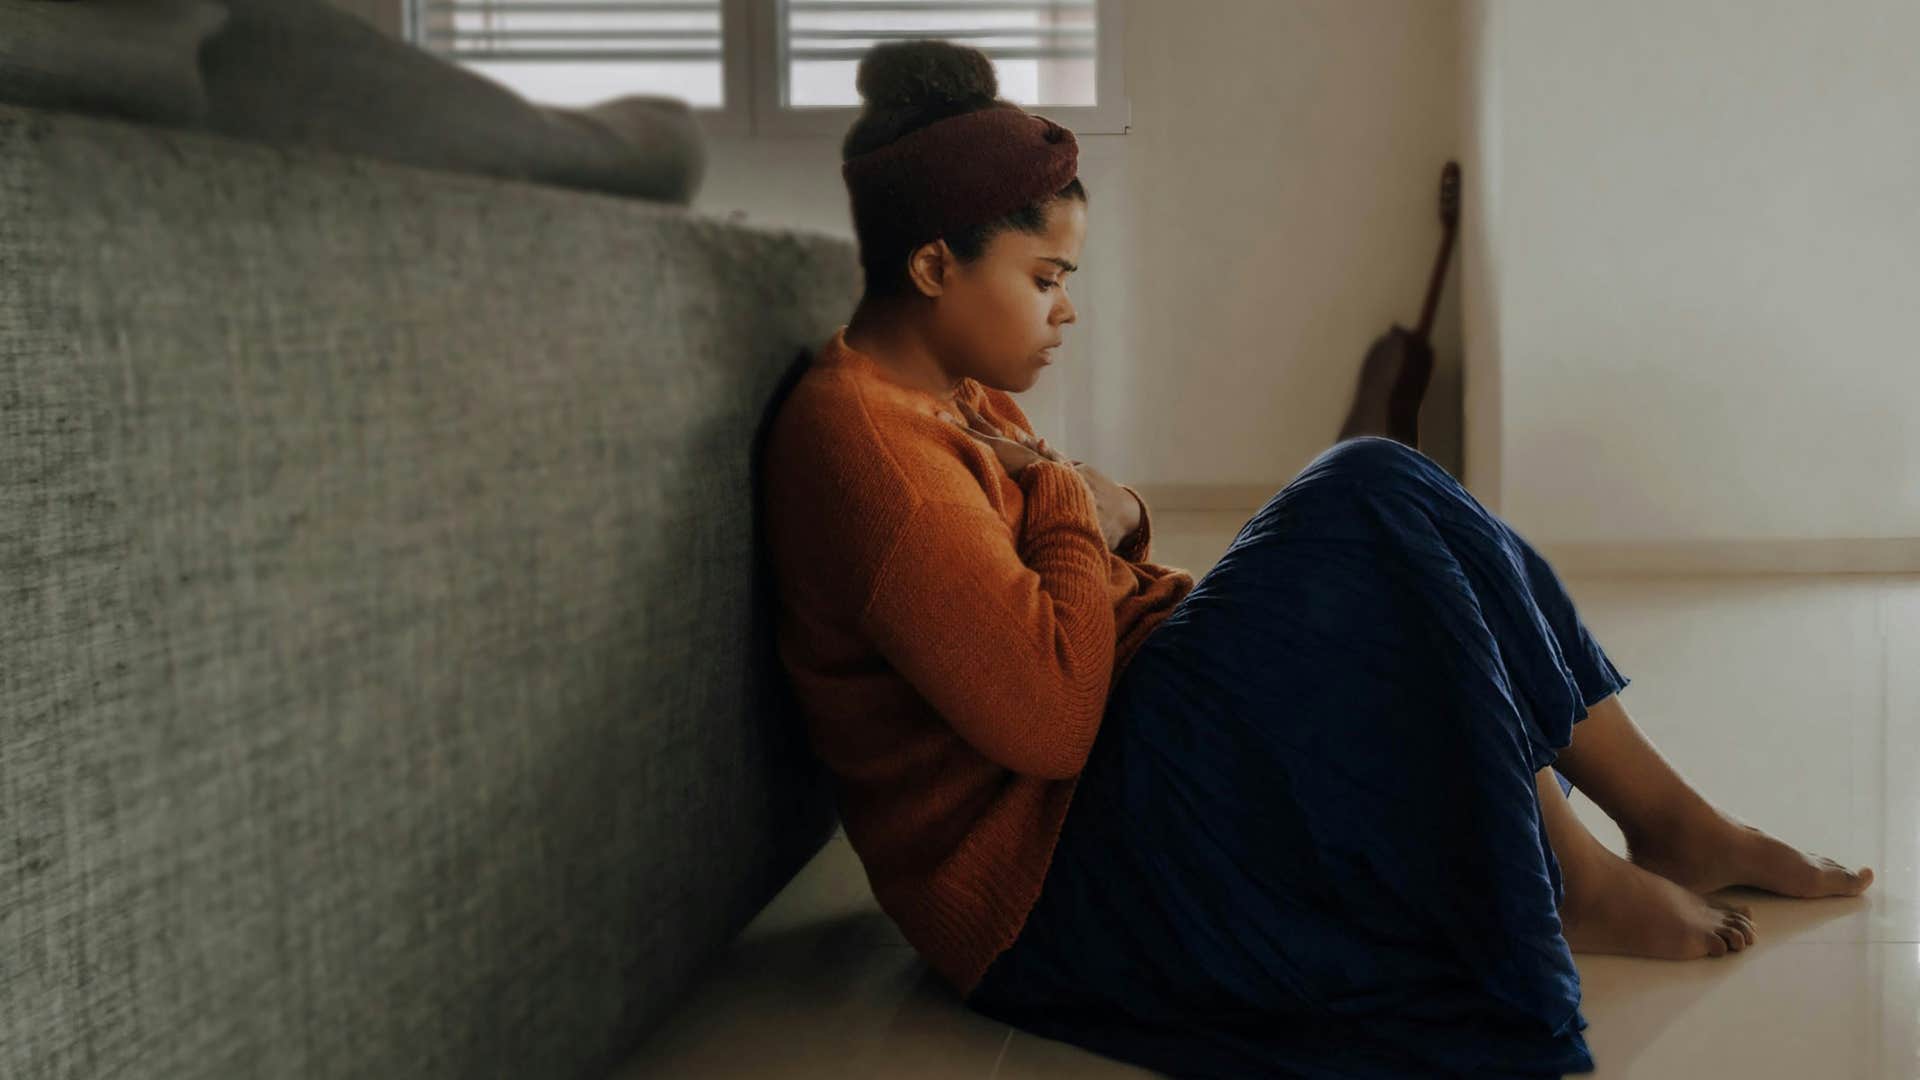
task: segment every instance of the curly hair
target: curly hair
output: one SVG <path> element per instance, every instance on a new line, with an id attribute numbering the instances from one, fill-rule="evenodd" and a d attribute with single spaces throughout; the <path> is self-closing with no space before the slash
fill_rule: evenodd
<path id="1" fill-rule="evenodd" d="M 841 152 L 843 161 L 875 149 L 940 120 L 981 109 L 1010 104 L 999 99 L 997 77 L 990 59 L 982 51 L 937 39 L 886 42 L 870 48 L 860 61 L 855 83 L 863 101 L 863 109 L 844 137 Z M 1045 232 L 1050 204 L 1061 199 L 1087 200 L 1087 191 L 1077 176 L 1059 191 L 995 220 L 963 228 L 944 236 L 948 246 L 963 262 L 979 258 L 995 235 L 1012 229 L 1037 235 Z M 868 296 L 895 296 L 908 290 L 907 263 L 912 251 L 925 241 L 906 243 L 893 236 L 862 233 L 857 237 Z"/>

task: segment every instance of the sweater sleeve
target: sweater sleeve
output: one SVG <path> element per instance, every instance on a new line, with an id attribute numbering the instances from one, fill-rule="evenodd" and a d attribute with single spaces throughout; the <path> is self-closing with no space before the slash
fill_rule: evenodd
<path id="1" fill-rule="evenodd" d="M 920 504 L 905 523 L 874 580 L 873 592 L 861 615 L 862 628 L 883 656 L 971 746 L 996 763 L 1018 773 L 1056 779 L 1073 777 L 1083 768 L 1103 716 L 1115 652 L 1115 614 L 1107 589 L 1108 554 L 1090 490 L 1069 465 L 1042 460 L 1024 467 L 1017 478 L 1027 500 L 1022 532 L 1017 538 L 990 506 L 931 500 Z"/>
<path id="2" fill-rule="evenodd" d="M 1143 498 L 1131 487 L 1120 485 L 1135 498 L 1141 508 L 1141 520 L 1135 531 L 1119 543 L 1113 551 L 1128 562 L 1144 562 L 1150 559 L 1151 524 L 1149 511 Z M 1012 395 L 994 388 L 987 388 L 985 395 L 990 419 L 1011 421 L 1026 433 L 1037 434 L 1036 429 Z"/>

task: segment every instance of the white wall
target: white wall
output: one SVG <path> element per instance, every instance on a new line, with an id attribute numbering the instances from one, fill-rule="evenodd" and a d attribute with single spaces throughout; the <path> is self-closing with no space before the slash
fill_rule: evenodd
<path id="1" fill-rule="evenodd" d="M 1366 346 L 1393 322 L 1415 323 L 1439 242 L 1438 183 L 1443 163 L 1458 151 L 1460 8 L 1453 0 L 1133 0 L 1126 16 L 1126 68 L 1134 127 L 1127 135 L 1082 135 L 1082 178 L 1091 191 L 1089 236 L 1072 291 L 1081 313 L 1056 364 L 1022 402 L 1048 438 L 1127 482 L 1154 488 L 1192 484 L 1249 509 L 1333 441 Z M 716 139 L 700 209 L 851 234 L 837 139 Z M 1458 259 L 1433 333 L 1439 362 L 1421 428 L 1427 452 L 1460 473 Z"/>
<path id="2" fill-rule="evenodd" d="M 1331 441 L 1366 344 L 1391 321 L 1413 322 L 1439 233 L 1433 195 L 1441 163 L 1457 156 L 1465 170 L 1461 244 L 1435 334 L 1440 363 L 1423 421 L 1424 445 L 1484 501 L 1553 553 L 1641 552 L 1611 566 L 1679 560 L 1691 568 L 1920 569 L 1920 429 L 1908 423 L 1920 376 L 1895 311 L 1920 285 L 1920 79 L 1909 43 L 1920 39 L 1920 7 L 1905 0 L 1853 0 L 1831 5 L 1729 0 L 1129 0 L 1125 51 L 1134 130 L 1082 137 L 1082 174 L 1093 194 L 1085 269 L 1073 291 L 1083 312 L 1060 361 L 1024 400 L 1048 437 L 1129 482 L 1213 506 L 1248 507 Z M 850 235 L 835 138 L 715 140 L 700 209 Z M 394 0 L 336 0 L 382 24 L 398 24 Z"/>
<path id="3" fill-rule="evenodd" d="M 1460 13 L 1462 31 L 1458 109 L 1463 169 L 1460 233 L 1460 276 L 1463 482 L 1488 508 L 1501 512 L 1504 459 L 1500 410 L 1502 364 L 1497 319 L 1502 310 L 1496 242 L 1503 236 L 1498 182 L 1502 169 L 1498 103 L 1501 99 L 1498 16 L 1502 10 L 1496 0 L 1464 0 Z"/>
<path id="4" fill-rule="evenodd" d="M 1519 528 L 1549 544 L 1853 542 L 1920 537 L 1920 370 L 1904 308 L 1920 291 L 1920 9 L 1908 0 L 1857 0 L 1823 5 L 1732 0 L 1472 0 L 1466 8 L 1469 171 L 1479 179 L 1466 208 L 1489 233 L 1468 254 L 1469 482 Z"/>
<path id="5" fill-rule="evenodd" d="M 1056 364 L 1022 402 L 1051 441 L 1168 502 L 1250 509 L 1334 440 L 1367 345 L 1394 322 L 1415 323 L 1440 237 L 1437 196 L 1440 168 L 1460 151 L 1460 0 L 1127 0 L 1125 62 L 1134 126 L 1127 135 L 1081 135 L 1081 175 L 1091 192 L 1089 238 L 1072 291 L 1081 313 Z M 835 137 L 715 137 L 697 209 L 756 222 L 852 234 Z M 1422 447 L 1458 475 L 1465 472 L 1461 442 L 1460 257 L 1456 252 L 1432 335 L 1438 361 L 1422 423 Z M 392 33 L 399 32 L 399 0 L 333 0 Z"/>

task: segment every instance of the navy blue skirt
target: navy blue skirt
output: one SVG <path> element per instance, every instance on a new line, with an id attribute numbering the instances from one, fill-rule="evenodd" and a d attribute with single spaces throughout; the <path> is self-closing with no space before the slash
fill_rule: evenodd
<path id="1" fill-rule="evenodd" d="M 1323 452 L 1246 523 L 1220 560 L 1146 641 L 1115 687 L 1036 904 L 1019 935 L 966 1000 L 971 1009 L 1024 1030 L 1178 1077 L 1550 1077 L 1591 1070 L 1577 972 L 1556 913 L 1565 891 L 1540 813 L 1534 775 L 1553 762 L 1590 706 L 1629 685 L 1594 640 L 1549 563 L 1427 455 L 1386 438 L 1349 438 Z"/>

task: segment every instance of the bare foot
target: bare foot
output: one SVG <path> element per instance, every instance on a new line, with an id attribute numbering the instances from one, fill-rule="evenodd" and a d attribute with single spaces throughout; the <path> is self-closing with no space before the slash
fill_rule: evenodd
<path id="1" fill-rule="evenodd" d="M 1678 884 L 1643 869 L 1596 845 L 1592 854 L 1576 865 L 1561 863 L 1567 891 L 1560 912 L 1563 933 L 1572 951 L 1684 960 L 1720 955 L 1742 949 L 1756 940 L 1750 909 L 1701 897 Z"/>
<path id="2" fill-rule="evenodd" d="M 1832 859 L 1799 850 L 1764 832 L 1706 806 L 1674 820 L 1662 828 L 1627 836 L 1631 862 L 1702 895 L 1737 884 L 1798 898 L 1859 895 L 1873 882 L 1873 871 L 1865 866 L 1854 872 Z"/>

